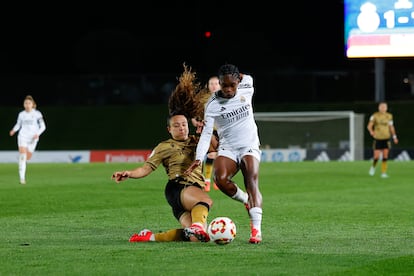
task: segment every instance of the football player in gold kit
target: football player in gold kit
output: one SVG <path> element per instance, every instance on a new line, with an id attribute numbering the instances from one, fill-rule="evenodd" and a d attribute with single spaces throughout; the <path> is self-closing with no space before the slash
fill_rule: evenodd
<path id="1" fill-rule="evenodd" d="M 374 153 L 372 166 L 371 166 L 369 171 L 369 175 L 373 176 L 375 173 L 375 168 L 382 154 L 381 173 L 381 178 L 388 178 L 387 171 L 387 162 L 389 155 L 389 151 L 391 147 L 391 141 L 390 143 L 391 136 L 394 143 L 398 145 L 398 140 L 395 127 L 393 121 L 393 115 L 386 110 L 388 110 L 388 106 L 386 102 L 380 102 L 378 106 L 378 111 L 372 114 L 370 118 L 368 123 L 367 128 L 370 134 L 374 138 L 373 145 L 373 149 Z"/>
<path id="2" fill-rule="evenodd" d="M 194 135 L 189 135 L 188 118 L 196 117 L 194 112 L 201 109 L 196 100 L 187 99 L 196 93 L 197 87 L 195 81 L 195 74 L 185 66 L 184 72 L 180 78 L 180 82 L 171 96 L 169 102 L 169 115 L 167 129 L 171 136 L 171 138 L 161 142 L 155 147 L 149 157 L 142 166 L 132 170 L 127 170 L 114 172 L 111 178 L 118 182 L 131 178 L 135 179 L 145 177 L 157 169 L 160 165 L 164 166 L 168 177 L 168 181 L 165 188 L 165 197 L 172 209 L 173 214 L 180 223 L 183 228 L 173 229 L 159 233 L 154 233 L 146 228 L 137 234 L 133 234 L 129 240 L 130 242 L 167 241 L 195 241 L 208 242 L 210 239 L 206 230 L 208 214 L 213 202 L 209 195 L 203 190 L 205 183 L 201 165 L 196 168 L 191 174 L 185 176 L 184 171 L 188 168 L 195 158 L 195 151 L 199 138 Z M 190 105 L 194 102 L 194 106 Z"/>

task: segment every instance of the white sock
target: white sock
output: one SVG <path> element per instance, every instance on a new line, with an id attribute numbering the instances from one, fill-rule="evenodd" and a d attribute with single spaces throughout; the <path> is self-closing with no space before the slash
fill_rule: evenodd
<path id="1" fill-rule="evenodd" d="M 27 157 L 26 153 L 20 153 L 19 156 L 19 172 L 20 180 L 25 180 L 26 168 L 26 161 Z"/>
<path id="2" fill-rule="evenodd" d="M 243 203 L 247 203 L 248 201 L 248 194 L 242 190 L 235 184 L 235 185 L 237 189 L 236 193 L 231 197 L 233 199 L 239 201 Z"/>
<path id="3" fill-rule="evenodd" d="M 251 220 L 252 226 L 260 232 L 261 232 L 262 213 L 262 208 L 258 207 L 252 207 L 254 208 L 250 208 L 249 212 Z"/>

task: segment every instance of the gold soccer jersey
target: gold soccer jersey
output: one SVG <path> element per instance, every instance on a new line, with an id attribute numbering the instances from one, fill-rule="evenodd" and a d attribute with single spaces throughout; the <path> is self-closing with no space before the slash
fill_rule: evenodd
<path id="1" fill-rule="evenodd" d="M 375 134 L 374 138 L 378 140 L 383 140 L 390 139 L 391 135 L 390 131 L 390 127 L 393 123 L 393 115 L 387 112 L 383 113 L 379 112 L 375 112 L 370 118 L 370 121 L 373 121 L 374 125 L 373 126 L 375 133 Z"/>
<path id="2" fill-rule="evenodd" d="M 186 182 L 191 183 L 197 183 L 201 186 L 204 186 L 204 178 L 201 166 L 197 167 L 190 176 L 185 176 L 184 172 L 191 164 L 194 160 L 194 153 L 197 145 L 198 139 L 195 135 L 190 135 L 188 139 L 184 141 L 178 141 L 171 138 L 159 143 L 153 150 L 146 163 L 150 165 L 154 171 L 161 163 L 163 165 L 170 180 L 181 178 Z"/>

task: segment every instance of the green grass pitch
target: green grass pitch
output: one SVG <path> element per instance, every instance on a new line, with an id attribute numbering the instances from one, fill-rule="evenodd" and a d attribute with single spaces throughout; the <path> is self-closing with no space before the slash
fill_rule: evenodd
<path id="1" fill-rule="evenodd" d="M 231 275 L 414 275 L 414 162 L 389 161 L 388 179 L 380 179 L 378 166 L 376 176 L 368 176 L 370 161 L 346 162 L 261 163 L 260 186 L 263 196 L 263 242 L 257 245 L 249 244 L 249 220 L 243 205 L 225 196 L 220 191 L 212 190 L 210 194 L 214 201 L 208 220 L 218 216 L 227 216 L 233 219 L 237 226 L 237 236 L 231 244 L 222 246 L 211 243 L 128 243 L 130 235 L 144 228 L 160 231 L 178 227 L 178 223 L 173 217 L 164 197 L 165 176 L 164 169 L 160 168 L 144 179 L 127 181 L 117 184 L 109 178 L 115 170 L 131 169 L 141 164 L 100 163 L 82 164 L 27 164 L 27 185 L 18 184 L 17 164 L 0 164 L 0 275 Z M 241 174 L 234 178 L 242 187 Z"/>

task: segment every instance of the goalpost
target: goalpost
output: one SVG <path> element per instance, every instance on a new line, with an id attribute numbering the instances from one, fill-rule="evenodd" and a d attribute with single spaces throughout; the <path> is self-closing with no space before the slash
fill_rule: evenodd
<path id="1" fill-rule="evenodd" d="M 316 160 L 319 154 L 323 154 L 329 157 L 330 160 L 338 160 L 351 161 L 364 159 L 364 114 L 358 114 L 351 111 L 311 111 L 307 112 L 255 112 L 255 119 L 258 126 L 262 148 L 267 149 L 279 149 L 298 148 L 306 150 L 306 160 Z"/>

